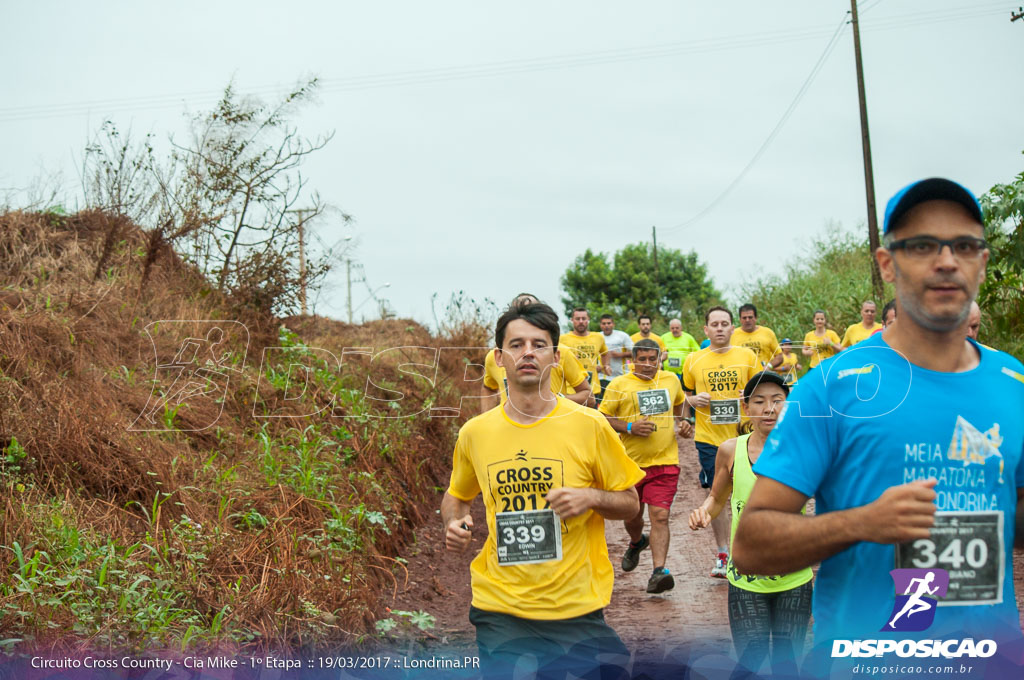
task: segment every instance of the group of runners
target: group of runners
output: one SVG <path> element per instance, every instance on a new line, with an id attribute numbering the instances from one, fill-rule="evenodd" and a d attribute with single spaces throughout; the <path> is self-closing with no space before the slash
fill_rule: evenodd
<path id="1" fill-rule="evenodd" d="M 1017 500 L 1024 487 L 1024 368 L 1018 360 L 976 342 L 978 310 L 974 301 L 988 258 L 981 208 L 971 193 L 951 180 L 932 178 L 910 184 L 889 200 L 882 245 L 875 254 L 883 276 L 897 291 L 878 324 L 874 302 L 861 305 L 861 320 L 839 338 L 819 309 L 800 348 L 811 367 L 801 379 L 793 343 L 758 324 L 754 305 L 741 306 L 737 328 L 731 310 L 717 306 L 706 310 L 703 350 L 675 318 L 664 336 L 655 335 L 645 315 L 633 337 L 614 329 L 614 319 L 605 314 L 591 333 L 586 309 L 573 310 L 570 333 L 561 333 L 556 312 L 529 294 L 519 294 L 496 322 L 494 351 L 487 353 L 484 384 L 491 402 L 459 431 L 450 484 L 440 507 L 448 550 L 466 551 L 476 531 L 469 504 L 482 494 L 486 515 L 485 542 L 470 566 L 473 594 L 470 612 L 483 662 L 493 674 L 523 672 L 524 664 L 543 676 L 583 675 L 592 666 L 628 668 L 629 652 L 602 616 L 616 580 L 605 540 L 605 520 L 622 521 L 630 542 L 620 561 L 622 571 L 634 571 L 649 548 L 653 567 L 645 590 L 655 595 L 675 587 L 668 564 L 669 512 L 679 484 L 679 438 L 694 438 L 706 500 L 687 517 L 690 530 L 712 527 L 715 554 L 709 575 L 729 579 L 729 619 L 740 667 L 756 671 L 767 658 L 781 665 L 799 660 L 813 608 L 815 645 L 846 637 L 877 637 L 889 619 L 913 615 L 894 610 L 893 569 L 946 569 L 950 590 L 929 627 L 929 637 L 956 634 L 1016 639 L 1020 632 L 1012 575 L 1012 549 L 1018 532 Z M 804 510 L 814 496 L 814 513 Z"/>

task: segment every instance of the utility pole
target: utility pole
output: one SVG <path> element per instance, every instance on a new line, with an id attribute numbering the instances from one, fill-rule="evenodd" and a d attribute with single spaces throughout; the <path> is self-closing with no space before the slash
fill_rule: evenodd
<path id="1" fill-rule="evenodd" d="M 653 250 L 654 280 L 657 288 L 659 285 L 658 256 L 658 252 L 656 236 L 656 227 L 652 226 Z"/>
<path id="2" fill-rule="evenodd" d="M 857 9 L 857 0 L 851 0 L 851 11 L 858 91 L 864 165 L 867 216 L 872 280 L 875 299 L 881 300 L 885 292 L 877 263 L 874 258 L 874 253 L 880 245 L 876 211 L 866 100 Z"/>
<path id="3" fill-rule="evenodd" d="M 1019 7 L 1016 15 L 1011 9 L 1011 23 L 1019 20 L 1024 19 L 1024 7 Z"/>
<path id="4" fill-rule="evenodd" d="M 305 214 L 314 211 L 310 209 L 297 209 L 287 211 L 296 213 L 298 217 L 297 229 L 299 248 L 299 265 L 300 295 L 301 311 L 302 315 L 307 315 L 307 291 L 306 268 L 304 228 Z"/>
<path id="5" fill-rule="evenodd" d="M 351 259 L 347 257 L 346 261 L 347 287 L 347 309 L 348 323 L 353 324 L 353 315 L 351 291 L 352 290 L 351 269 Z"/>

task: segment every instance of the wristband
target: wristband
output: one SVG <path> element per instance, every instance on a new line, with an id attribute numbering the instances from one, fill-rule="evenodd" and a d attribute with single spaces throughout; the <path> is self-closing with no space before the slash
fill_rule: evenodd
<path id="1" fill-rule="evenodd" d="M 633 424 L 632 422 L 628 422 L 626 427 L 626 431 L 627 433 L 631 433 L 632 425 Z"/>

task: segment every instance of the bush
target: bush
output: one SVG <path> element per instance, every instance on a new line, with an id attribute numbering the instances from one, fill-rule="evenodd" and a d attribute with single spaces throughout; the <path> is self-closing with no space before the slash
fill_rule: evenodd
<path id="1" fill-rule="evenodd" d="M 874 299 L 871 280 L 871 257 L 867 239 L 836 225 L 829 225 L 806 245 L 804 253 L 786 264 L 783 275 L 771 275 L 742 284 L 739 304 L 750 302 L 757 306 L 759 323 L 773 329 L 779 338 L 788 337 L 798 343 L 813 326 L 813 312 L 817 309 L 825 309 L 830 327 L 842 336 L 847 326 L 861 321 L 860 310 L 863 301 Z M 886 296 L 884 300 L 875 300 L 879 310 L 894 294 L 891 284 L 885 284 Z"/>

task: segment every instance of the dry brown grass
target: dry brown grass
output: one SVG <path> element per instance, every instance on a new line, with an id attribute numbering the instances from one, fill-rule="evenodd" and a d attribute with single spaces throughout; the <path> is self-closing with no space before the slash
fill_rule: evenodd
<path id="1" fill-rule="evenodd" d="M 143 285 L 147 236 L 132 225 L 95 211 L 68 217 L 16 212 L 0 215 L 0 439 L 9 455 L 14 440 L 28 454 L 24 460 L 0 462 L 0 562 L 9 567 L 0 586 L 0 618 L 7 637 L 21 637 L 37 646 L 84 647 L 255 646 L 292 648 L 354 642 L 371 632 L 382 608 L 381 597 L 406 577 L 397 558 L 418 523 L 433 517 L 438 487 L 443 486 L 458 419 L 419 417 L 381 421 L 358 400 L 336 406 L 340 413 L 363 412 L 362 418 L 253 418 L 254 403 L 271 403 L 293 415 L 312 404 L 327 406 L 335 398 L 323 381 L 299 403 L 282 402 L 282 392 L 258 376 L 262 348 L 278 344 L 278 322 L 217 294 L 197 272 L 169 250 L 160 254 Z M 158 320 L 198 320 L 187 330 L 196 338 L 206 332 L 201 320 L 238 318 L 250 331 L 247 366 L 232 377 L 221 404 L 212 399 L 191 400 L 174 416 L 175 432 L 139 432 L 128 429 L 151 398 L 154 348 L 144 327 Z M 343 347 L 435 346 L 440 343 L 414 322 L 392 321 L 353 326 L 314 317 L 285 320 L 306 345 L 340 352 Z M 122 613 L 102 606 L 140 576 L 173 590 L 164 619 L 134 628 L 124 620 L 148 603 L 140 600 Z M 296 466 L 302 431 L 312 425 L 308 438 L 341 435 L 344 440 L 318 449 L 308 460 L 327 485 L 321 497 L 302 492 L 284 477 L 271 485 L 267 465 Z M 461 390 L 463 362 L 448 362 L 435 385 L 394 370 L 396 357 L 387 358 L 383 382 L 422 403 L 442 390 Z M 59 579 L 84 571 L 75 598 L 58 602 Z M 343 545 L 325 529 L 333 519 L 353 524 Z M 172 335 L 155 335 L 157 357 L 175 355 Z M 103 557 L 122 569 L 96 585 Z M 445 339 L 441 344 L 475 343 L 485 334 L 467 329 L 465 337 Z M 379 512 L 386 521 L 366 520 L 367 512 Z M 266 522 L 245 524 L 246 512 Z M 261 453 L 260 429 L 271 447 Z M 37 589 L 29 599 L 25 582 Z"/>

